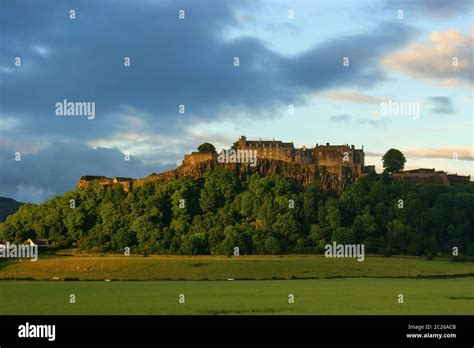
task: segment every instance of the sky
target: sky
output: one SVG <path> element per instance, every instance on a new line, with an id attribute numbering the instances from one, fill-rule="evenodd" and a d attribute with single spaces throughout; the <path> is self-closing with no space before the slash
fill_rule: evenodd
<path id="1" fill-rule="evenodd" d="M 70 1 L 21 0 L 0 2 L 0 195 L 24 202 L 39 203 L 73 188 L 81 175 L 95 175 L 141 177 L 176 167 L 188 153 L 204 142 L 212 142 L 218 149 L 227 148 L 243 134 L 249 139 L 277 139 L 311 147 L 317 143 L 352 144 L 365 150 L 367 162 L 381 171 L 381 156 L 391 148 L 397 148 L 407 156 L 406 169 L 431 168 L 474 177 L 473 123 L 474 49 L 474 6 L 472 1 L 419 0 L 415 1 L 356 1 L 206 0 L 200 1 L 134 0 Z M 76 110 L 75 115 L 58 114 L 58 103 L 94 103 L 94 116 Z"/>

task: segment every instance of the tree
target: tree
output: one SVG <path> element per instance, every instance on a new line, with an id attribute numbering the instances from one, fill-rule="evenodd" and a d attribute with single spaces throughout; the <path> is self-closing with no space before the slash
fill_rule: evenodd
<path id="1" fill-rule="evenodd" d="M 275 255 L 280 253 L 281 252 L 281 248 L 279 242 L 274 236 L 270 235 L 265 239 L 264 246 L 264 251 L 266 254 L 270 254 Z"/>
<path id="2" fill-rule="evenodd" d="M 337 243 L 340 244 L 351 244 L 356 242 L 355 237 L 351 228 L 345 227 L 339 227 L 334 230 L 334 231 L 332 235 L 332 241 Z"/>
<path id="3" fill-rule="evenodd" d="M 202 233 L 196 233 L 185 236 L 184 241 L 181 246 L 181 252 L 185 255 L 199 255 L 208 254 L 208 244 L 207 237 L 205 233 L 201 232 Z"/>
<path id="4" fill-rule="evenodd" d="M 209 168 L 199 181 L 190 176 L 165 181 L 149 182 L 126 193 L 118 185 L 106 191 L 96 185 L 57 196 L 40 205 L 26 204 L 0 224 L 0 238 L 23 244 L 28 238 L 49 239 L 52 248 L 78 247 L 85 250 L 123 252 L 125 247 L 131 247 L 133 253 L 233 255 L 237 246 L 240 254 L 273 254 L 322 252 L 326 244 L 335 241 L 342 244 L 364 243 L 366 253 L 442 256 L 452 255 L 453 247 L 458 247 L 461 256 L 474 256 L 474 188 L 472 184 L 450 186 L 406 183 L 395 180 L 387 171 L 380 175 L 363 177 L 348 187 L 340 196 L 324 192 L 314 183 L 305 188 L 282 175 L 267 175 L 261 178 L 257 173 L 241 178 L 228 168 Z M 70 206 L 70 199 L 75 200 L 75 209 Z M 398 199 L 403 199 L 403 209 L 398 204 Z M 290 199 L 294 200 L 294 209 L 289 205 Z"/>
<path id="5" fill-rule="evenodd" d="M 215 147 L 211 144 L 206 142 L 198 146 L 198 148 L 197 148 L 199 152 L 216 152 L 216 151 Z"/>
<path id="6" fill-rule="evenodd" d="M 207 212 L 215 211 L 219 208 L 223 207 L 227 202 L 233 201 L 234 197 L 237 192 L 238 184 L 236 177 L 229 169 L 219 167 L 212 170 L 208 170 L 204 175 L 204 184 L 200 194 L 200 206 L 202 211 L 206 213 Z"/>
<path id="7" fill-rule="evenodd" d="M 393 149 L 388 150 L 382 158 L 383 166 L 384 170 L 387 172 L 392 173 L 400 171 L 404 169 L 404 166 L 406 162 L 406 159 L 402 152 L 396 149 L 391 148 Z"/>

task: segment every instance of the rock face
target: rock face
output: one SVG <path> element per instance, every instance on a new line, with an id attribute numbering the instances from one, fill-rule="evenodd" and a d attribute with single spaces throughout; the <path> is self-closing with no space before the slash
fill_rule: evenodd
<path id="1" fill-rule="evenodd" d="M 349 167 L 341 167 L 342 175 L 326 170 L 325 166 L 318 166 L 314 164 L 309 164 L 268 159 L 263 159 L 258 161 L 254 167 L 246 163 L 220 163 L 215 160 L 207 160 L 191 163 L 185 162 L 174 170 L 152 175 L 143 179 L 139 179 L 142 183 L 147 181 L 162 180 L 168 180 L 174 178 L 179 178 L 185 176 L 192 176 L 195 178 L 199 178 L 203 176 L 207 169 L 212 168 L 221 167 L 230 169 L 238 176 L 243 178 L 256 173 L 261 176 L 266 176 L 278 174 L 293 179 L 299 185 L 305 187 L 315 180 L 324 191 L 333 190 L 340 193 L 347 185 L 355 181 L 357 177 Z"/>

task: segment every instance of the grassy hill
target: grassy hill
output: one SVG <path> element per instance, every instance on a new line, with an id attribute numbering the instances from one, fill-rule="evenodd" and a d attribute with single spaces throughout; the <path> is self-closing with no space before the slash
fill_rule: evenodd
<path id="1" fill-rule="evenodd" d="M 1 222 L 5 221 L 8 216 L 15 213 L 18 209 L 23 203 L 15 201 L 14 199 L 4 197 L 0 197 L 0 222 Z"/>

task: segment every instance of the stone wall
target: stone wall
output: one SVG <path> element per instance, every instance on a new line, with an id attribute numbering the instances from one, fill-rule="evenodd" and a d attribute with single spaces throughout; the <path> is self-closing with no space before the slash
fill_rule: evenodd
<path id="1" fill-rule="evenodd" d="M 446 172 L 441 171 L 437 171 L 433 170 L 420 170 L 406 171 L 395 173 L 392 175 L 395 179 L 413 183 L 418 184 L 432 184 L 449 185 L 448 177 Z"/>
<path id="2" fill-rule="evenodd" d="M 190 154 L 186 154 L 184 157 L 183 164 L 188 165 L 197 165 L 199 162 L 212 161 L 217 159 L 217 155 L 216 153 L 206 152 L 193 152 Z"/>
<path id="3" fill-rule="evenodd" d="M 448 174 L 447 176 L 449 184 L 452 185 L 461 184 L 465 184 L 470 183 L 470 176 L 465 176 L 454 174 Z"/>
<path id="4" fill-rule="evenodd" d="M 93 182 L 97 182 L 99 186 L 103 188 L 103 189 L 107 189 L 113 187 L 113 185 L 119 185 L 123 188 L 124 192 L 128 192 L 133 190 L 133 181 L 131 178 L 128 180 L 117 180 L 116 178 L 96 177 L 92 177 L 84 178 L 86 177 L 81 177 L 76 186 L 76 188 L 86 188 Z"/>

